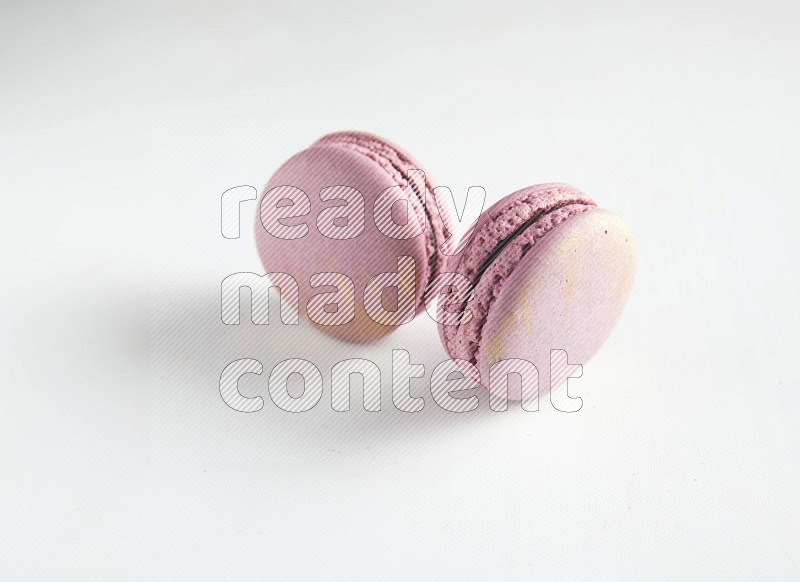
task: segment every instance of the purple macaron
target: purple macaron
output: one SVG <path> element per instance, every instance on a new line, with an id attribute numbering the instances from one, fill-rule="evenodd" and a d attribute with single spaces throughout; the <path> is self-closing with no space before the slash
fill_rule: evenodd
<path id="1" fill-rule="evenodd" d="M 489 387 L 492 367 L 499 362 L 524 360 L 537 366 L 540 391 L 558 387 L 569 377 L 566 365 L 554 364 L 551 377 L 551 350 L 565 350 L 570 364 L 585 364 L 607 339 L 620 315 L 631 289 L 635 270 L 635 247 L 631 231 L 619 217 L 599 208 L 585 193 L 565 184 L 544 184 L 523 189 L 506 197 L 488 209 L 470 230 L 471 236 L 460 251 L 449 259 L 446 270 L 462 274 L 472 284 L 473 294 L 468 300 L 452 302 L 447 311 L 468 315 L 460 325 L 439 325 L 440 337 L 449 356 L 468 362 L 477 368 L 483 385 Z M 520 400 L 522 396 L 519 385 L 509 384 L 509 400 Z"/>
<path id="2" fill-rule="evenodd" d="M 452 222 L 447 205 L 438 203 L 430 177 L 410 155 L 385 139 L 366 133 L 342 132 L 325 136 L 284 163 L 270 179 L 261 196 L 256 224 L 256 242 L 261 261 L 272 282 L 278 286 L 289 277 L 297 283 L 297 293 L 287 293 L 281 288 L 282 295 L 305 321 L 340 339 L 359 342 L 374 340 L 389 333 L 412 318 L 424 308 L 424 299 L 437 275 L 442 271 L 451 243 Z"/>

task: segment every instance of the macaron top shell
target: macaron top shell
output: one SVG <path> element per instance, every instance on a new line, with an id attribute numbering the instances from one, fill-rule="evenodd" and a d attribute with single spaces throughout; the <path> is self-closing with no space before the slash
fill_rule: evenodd
<path id="1" fill-rule="evenodd" d="M 409 192 L 410 183 L 404 178 L 409 169 L 422 169 L 387 141 L 365 134 L 344 133 L 326 136 L 282 165 L 264 188 L 256 218 L 256 244 L 266 273 L 287 273 L 298 283 L 298 302 L 291 305 L 302 317 L 323 331 L 341 339 L 358 342 L 376 339 L 394 330 L 396 326 L 377 322 L 370 318 L 363 306 L 363 294 L 368 281 L 378 274 L 398 271 L 398 258 L 406 256 L 414 259 L 413 280 L 408 272 L 400 273 L 401 292 L 413 293 L 413 312 L 417 313 L 424 307 L 423 296 L 441 263 L 439 245 L 447 248 L 451 222 L 448 216 L 441 217 L 436 204 L 427 213 L 423 200 L 427 193 Z M 351 238 L 335 239 L 321 233 L 316 219 L 323 211 L 337 205 L 321 199 L 320 191 L 333 186 L 355 188 L 363 198 L 363 232 Z M 289 240 L 269 233 L 263 224 L 264 214 L 281 205 L 282 192 L 291 187 L 300 189 L 307 197 L 311 209 L 301 216 L 281 219 L 280 223 L 288 225 L 305 224 L 309 231 L 300 238 Z M 407 239 L 393 238 L 380 231 L 376 225 L 373 210 L 377 197 L 387 191 L 408 202 L 408 221 L 415 221 L 421 234 Z M 323 292 L 336 291 L 337 286 L 356 305 L 350 321 L 339 325 L 321 324 L 306 315 L 309 299 Z M 352 290 L 343 289 L 333 282 L 326 286 L 319 283 L 320 273 L 341 273 L 352 281 Z M 389 309 L 393 309 L 391 297 L 383 304 Z M 316 275 L 316 285 L 310 281 Z M 423 188 L 431 188 L 428 181 Z"/>

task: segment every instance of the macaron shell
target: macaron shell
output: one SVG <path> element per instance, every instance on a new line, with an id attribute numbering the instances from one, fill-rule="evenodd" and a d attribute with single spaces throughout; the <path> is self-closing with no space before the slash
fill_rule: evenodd
<path id="1" fill-rule="evenodd" d="M 445 271 L 460 273 L 473 283 L 478 301 L 472 304 L 473 309 L 484 301 L 478 289 L 487 287 L 486 282 L 475 280 L 486 261 L 498 247 L 508 241 L 519 227 L 546 210 L 566 204 L 572 203 L 568 210 L 560 209 L 550 214 L 545 214 L 531 227 L 526 235 L 530 244 L 565 218 L 585 209 L 580 207 L 594 207 L 595 203 L 586 194 L 568 184 L 548 183 L 528 187 L 508 195 L 487 209 L 470 229 L 460 244 L 462 250 L 449 258 Z M 440 336 L 449 354 L 454 357 L 470 360 L 474 352 L 462 348 L 476 322 L 462 326 L 439 326 Z M 496 293 L 496 282 L 490 284 L 485 292 L 491 295 Z M 485 319 L 485 313 L 476 313 L 481 322 Z M 493 280 L 497 273 L 490 273 Z M 506 271 L 500 275 L 505 279 Z M 504 255 L 509 255 L 504 248 Z"/>
<path id="2" fill-rule="evenodd" d="M 482 329 L 476 361 L 483 383 L 488 387 L 491 366 L 499 360 L 518 358 L 532 362 L 538 369 L 540 394 L 560 386 L 567 378 L 569 370 L 562 366 L 556 368 L 551 382 L 550 350 L 566 350 L 569 364 L 586 364 L 608 338 L 625 305 L 633 283 L 636 262 L 633 236 L 625 223 L 612 213 L 602 210 L 591 210 L 571 217 L 550 232 L 527 253 L 509 276 L 494 300 Z M 519 386 L 509 383 L 509 400 L 520 400 Z"/>
<path id="3" fill-rule="evenodd" d="M 456 269 L 467 277 L 472 279 L 481 266 L 496 247 L 508 239 L 518 227 L 541 212 L 566 203 L 576 203 L 594 206 L 595 204 L 588 196 L 576 188 L 566 184 L 550 183 L 527 187 L 508 195 L 488 208 L 470 229 L 475 231 L 468 243 L 457 255 Z"/>
<path id="4" fill-rule="evenodd" d="M 398 327 L 375 322 L 367 314 L 363 305 L 363 293 L 368 281 L 378 273 L 398 271 L 398 257 L 409 256 L 415 260 L 414 278 L 405 277 L 402 284 L 406 292 L 415 294 L 415 312 L 422 308 L 421 294 L 429 277 L 426 234 L 403 240 L 387 237 L 376 228 L 373 212 L 374 201 L 381 192 L 398 185 L 395 179 L 376 163 L 357 152 L 334 145 L 317 145 L 292 157 L 274 174 L 265 188 L 261 201 L 270 190 L 279 186 L 295 186 L 307 194 L 311 208 L 310 214 L 300 217 L 282 220 L 287 224 L 306 223 L 310 231 L 301 239 L 287 240 L 269 234 L 261 223 L 261 214 L 257 211 L 256 228 L 257 248 L 266 272 L 281 272 L 289 274 L 297 281 L 299 289 L 299 305 L 292 305 L 301 315 L 301 325 L 311 323 L 324 332 L 344 340 L 360 342 L 374 340 L 391 332 Z M 316 223 L 319 212 L 334 205 L 320 200 L 319 193 L 325 187 L 343 185 L 357 189 L 364 198 L 364 232 L 354 238 L 342 240 L 331 239 L 320 233 Z M 353 281 L 355 292 L 355 315 L 351 322 L 340 325 L 319 325 L 307 318 L 306 307 L 310 298 L 322 292 L 335 291 L 333 287 L 311 287 L 311 275 L 327 272 L 343 273 Z M 278 314 L 270 314 L 270 322 L 278 322 Z"/>
<path id="5" fill-rule="evenodd" d="M 468 306 L 473 318 L 459 326 L 450 326 L 447 338 L 447 348 L 451 356 L 473 362 L 480 347 L 482 332 L 484 325 L 497 297 L 508 282 L 509 277 L 516 269 L 525 256 L 537 245 L 543 243 L 552 230 L 556 229 L 572 217 L 579 214 L 596 210 L 596 206 L 579 203 L 565 205 L 544 214 L 532 224 L 509 239 L 480 276 L 474 288 L 474 297 Z"/>
<path id="6" fill-rule="evenodd" d="M 441 192 L 437 193 L 431 176 L 418 161 L 402 148 L 388 140 L 370 133 L 349 131 L 325 135 L 311 146 L 334 145 L 341 147 L 349 147 L 368 157 L 380 165 L 400 183 L 407 179 L 407 172 L 411 169 L 424 170 L 425 200 L 417 212 L 425 213 L 418 218 L 426 221 L 429 231 L 427 251 L 430 265 L 430 281 L 439 273 L 444 272 L 446 262 L 455 244 L 453 233 L 454 219 L 449 204 Z"/>

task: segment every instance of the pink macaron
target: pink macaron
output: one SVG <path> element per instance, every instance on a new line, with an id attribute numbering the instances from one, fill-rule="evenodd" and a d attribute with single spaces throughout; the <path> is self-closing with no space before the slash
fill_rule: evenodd
<path id="1" fill-rule="evenodd" d="M 459 314 L 465 319 L 458 325 L 439 325 L 440 338 L 451 357 L 473 364 L 465 368 L 478 371 L 482 385 L 489 387 L 493 369 L 506 372 L 514 369 L 495 365 L 502 362 L 528 362 L 536 366 L 540 392 L 558 387 L 568 378 L 569 369 L 553 350 L 565 350 L 570 364 L 586 364 L 607 339 L 620 315 L 631 290 L 635 268 L 635 247 L 631 231 L 620 218 L 600 208 L 584 193 L 565 184 L 542 184 L 523 189 L 508 196 L 489 208 L 470 230 L 471 236 L 458 253 L 449 258 L 446 270 L 462 274 L 471 284 L 472 296 L 451 297 L 446 311 Z M 522 384 L 508 382 L 508 399 L 523 399 Z"/>
<path id="2" fill-rule="evenodd" d="M 451 243 L 452 221 L 447 204 L 438 204 L 430 177 L 410 155 L 389 141 L 367 133 L 343 132 L 325 136 L 284 163 L 270 179 L 261 196 L 256 221 L 256 242 L 261 261 L 272 282 L 281 288 L 282 295 L 305 321 L 338 338 L 359 343 L 384 336 L 411 319 L 424 308 L 424 299 L 437 275 L 442 271 Z M 284 293 L 283 285 L 288 277 L 296 282 L 297 293 Z"/>

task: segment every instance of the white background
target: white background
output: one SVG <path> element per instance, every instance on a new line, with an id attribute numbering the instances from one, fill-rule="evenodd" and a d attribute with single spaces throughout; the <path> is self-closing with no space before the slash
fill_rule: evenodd
<path id="1" fill-rule="evenodd" d="M 142 4 L 5 2 L 0 9 L 0 165 L 3 285 L 0 289 L 2 404 L 0 411 L 0 579 L 240 579 L 297 580 L 736 579 L 800 579 L 800 500 L 797 271 L 800 102 L 796 3 L 703 1 L 653 4 L 554 2 L 420 4 L 201 2 Z M 336 360 L 361 356 L 378 362 L 388 380 L 391 348 L 405 348 L 427 371 L 415 390 L 423 394 L 433 366 L 446 357 L 427 315 L 371 347 L 339 343 L 305 329 L 225 327 L 218 320 L 219 282 L 230 272 L 261 270 L 250 233 L 255 204 L 243 205 L 242 239 L 225 241 L 219 234 L 219 195 L 236 184 L 262 186 L 279 164 L 326 132 L 343 129 L 374 131 L 405 147 L 461 199 L 471 185 L 485 186 L 490 202 L 528 184 L 555 180 L 572 183 L 627 220 L 638 237 L 639 269 L 631 300 L 614 334 L 569 390 L 583 398 L 584 408 L 571 416 L 554 411 L 545 399 L 538 413 L 478 411 L 461 415 L 440 412 L 430 398 L 420 415 L 394 412 L 385 387 L 383 412 L 365 413 L 355 393 L 350 413 L 331 412 L 328 387 L 318 408 L 298 416 L 279 411 L 268 399 L 265 376 L 244 380 L 241 391 L 267 398 L 264 410 L 247 416 L 228 409 L 219 397 L 218 378 L 224 364 L 240 357 L 259 357 L 267 369 L 288 356 L 311 359 L 326 377 Z"/>

